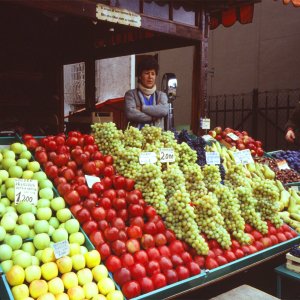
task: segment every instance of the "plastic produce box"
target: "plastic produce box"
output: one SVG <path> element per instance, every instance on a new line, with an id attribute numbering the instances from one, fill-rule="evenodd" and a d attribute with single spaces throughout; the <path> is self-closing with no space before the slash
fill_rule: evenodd
<path id="1" fill-rule="evenodd" d="M 6 279 L 5 275 L 0 275 L 0 300 L 14 300 L 14 298 L 11 291 L 10 287 Z"/>

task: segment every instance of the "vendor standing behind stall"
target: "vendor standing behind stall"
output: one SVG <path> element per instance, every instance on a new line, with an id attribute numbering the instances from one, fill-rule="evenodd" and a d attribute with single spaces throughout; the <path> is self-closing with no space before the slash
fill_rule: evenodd
<path id="1" fill-rule="evenodd" d="M 146 124 L 164 128 L 164 117 L 167 116 L 169 108 L 167 94 L 157 90 L 155 82 L 157 74 L 158 74 L 159 66 L 156 60 L 153 56 L 149 56 L 144 59 L 141 62 L 138 66 L 137 72 L 138 78 L 138 87 L 135 89 L 127 91 L 125 95 L 125 113 L 127 118 L 131 125 L 141 129 Z"/>
<path id="2" fill-rule="evenodd" d="M 299 102 L 293 111 L 288 121 L 287 122 L 285 127 L 286 131 L 286 135 L 285 137 L 287 141 L 293 143 L 296 141 L 297 145 L 298 144 L 300 143 L 299 139 L 300 123 L 300 104 Z"/>

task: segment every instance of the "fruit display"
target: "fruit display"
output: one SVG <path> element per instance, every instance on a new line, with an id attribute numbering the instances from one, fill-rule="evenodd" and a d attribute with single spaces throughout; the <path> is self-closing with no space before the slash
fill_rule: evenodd
<path id="1" fill-rule="evenodd" d="M 281 169 L 280 171 L 278 164 L 282 159 L 273 158 L 267 157 L 261 157 L 259 158 L 255 158 L 255 161 L 259 162 L 261 164 L 265 164 L 269 166 L 275 173 L 275 177 L 283 183 L 285 184 L 288 183 L 300 182 L 300 175 L 297 171 L 292 168 L 293 169 Z"/>
<path id="2" fill-rule="evenodd" d="M 209 135 L 210 135 L 217 140 L 224 143 L 229 148 L 233 147 L 239 150 L 249 149 L 250 150 L 252 155 L 255 156 L 263 156 L 264 152 L 263 148 L 262 147 L 262 142 L 254 139 L 245 131 L 240 132 L 240 131 L 232 129 L 233 128 L 225 128 L 224 130 L 220 127 L 215 127 L 214 129 L 209 131 Z"/>
<path id="3" fill-rule="evenodd" d="M 271 153 L 271 156 L 277 159 L 282 160 L 286 160 L 286 161 L 292 170 L 293 169 L 298 172 L 300 172 L 300 151 L 287 150 L 287 151 L 280 150 L 273 153 Z"/>

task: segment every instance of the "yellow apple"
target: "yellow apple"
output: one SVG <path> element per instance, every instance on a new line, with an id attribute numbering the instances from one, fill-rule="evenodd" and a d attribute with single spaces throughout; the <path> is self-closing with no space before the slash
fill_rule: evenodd
<path id="1" fill-rule="evenodd" d="M 84 253 L 87 253 L 89 251 L 85 246 L 81 245 L 80 248 L 80 253 L 84 255 L 86 254 Z"/>
<path id="2" fill-rule="evenodd" d="M 41 277 L 41 268 L 39 266 L 33 265 L 31 266 L 26 267 L 25 272 L 25 278 L 28 283 L 30 283 L 34 280 L 39 280 Z"/>
<path id="3" fill-rule="evenodd" d="M 122 292 L 118 290 L 114 290 L 116 291 L 113 291 L 109 293 L 108 294 L 106 298 L 108 300 L 123 300 L 124 298 Z"/>
<path id="4" fill-rule="evenodd" d="M 80 254 L 76 254 L 71 257 L 72 258 L 72 262 L 73 268 L 77 271 L 84 268 L 85 266 L 85 259 L 84 255 Z"/>
<path id="5" fill-rule="evenodd" d="M 69 296 L 65 293 L 60 293 L 62 294 L 57 294 L 55 299 L 58 300 L 69 300 Z"/>
<path id="6" fill-rule="evenodd" d="M 56 263 L 58 267 L 59 272 L 62 274 L 69 272 L 72 270 L 72 261 L 71 257 L 67 256 L 66 256 L 59 258 L 56 262 Z"/>
<path id="7" fill-rule="evenodd" d="M 56 295 L 64 292 L 64 284 L 61 278 L 57 277 L 56 277 L 48 281 L 48 289 L 51 294 Z"/>
<path id="8" fill-rule="evenodd" d="M 22 284 L 20 285 L 19 285 L 12 287 L 12 293 L 14 297 L 15 300 L 20 300 L 26 298 L 24 297 L 29 297 L 29 289 L 27 285 L 26 284 Z"/>
<path id="9" fill-rule="evenodd" d="M 80 245 L 76 243 L 71 243 L 69 244 L 70 250 L 70 254 L 68 255 L 72 256 L 76 254 L 80 254 L 81 252 Z"/>
<path id="10" fill-rule="evenodd" d="M 96 283 L 94 282 L 89 282 L 83 285 L 83 289 L 85 294 L 85 298 L 90 299 L 97 295 L 98 295 L 98 288 Z"/>
<path id="11" fill-rule="evenodd" d="M 11 286 L 22 285 L 25 279 L 25 272 L 23 268 L 18 265 L 14 265 L 6 274 L 6 277 L 8 282 Z"/>
<path id="12" fill-rule="evenodd" d="M 103 279 L 101 279 L 98 283 L 98 288 L 101 294 L 106 295 L 111 292 L 115 290 L 115 285 L 111 278 L 105 278 Z"/>
<path id="13" fill-rule="evenodd" d="M 96 250 L 92 250 L 84 254 L 86 262 L 86 264 L 88 268 L 92 268 L 100 264 L 101 260 L 101 258 L 100 253 Z"/>
<path id="14" fill-rule="evenodd" d="M 41 296 L 42 295 L 46 294 L 48 291 L 48 286 L 46 281 L 44 280 L 35 280 L 30 283 L 29 288 L 30 296 L 34 298 L 37 298 Z"/>
<path id="15" fill-rule="evenodd" d="M 96 266 L 92 269 L 92 271 L 93 277 L 96 282 L 98 283 L 100 280 L 108 277 L 108 272 L 107 268 L 103 265 L 98 265 Z"/>
<path id="16" fill-rule="evenodd" d="M 56 300 L 55 296 L 51 293 L 47 293 L 43 295 L 41 295 L 40 298 L 39 296 L 37 300 Z"/>
<path id="17" fill-rule="evenodd" d="M 55 262 L 56 259 L 54 253 L 54 249 L 50 247 L 48 247 L 42 250 L 41 261 L 44 263 L 51 262 Z"/>
<path id="18" fill-rule="evenodd" d="M 99 294 L 95 296 L 91 299 L 94 300 L 106 300 L 106 297 L 104 295 L 100 294 Z"/>
<path id="19" fill-rule="evenodd" d="M 85 269 L 82 269 L 77 272 L 78 282 L 80 286 L 82 286 L 87 283 L 90 282 L 92 282 L 93 278 L 93 275 L 91 270 L 87 268 L 83 268 Z"/>
<path id="20" fill-rule="evenodd" d="M 48 281 L 58 276 L 58 268 L 55 262 L 50 262 L 46 263 L 41 266 L 41 270 L 42 276 L 44 279 Z"/>
<path id="21" fill-rule="evenodd" d="M 78 286 L 78 278 L 76 274 L 77 273 L 71 272 L 67 272 L 69 273 L 64 273 L 61 278 L 64 284 L 65 289 L 67 290 L 72 287 L 77 286 Z"/>
<path id="22" fill-rule="evenodd" d="M 74 286 L 76 287 L 69 288 L 67 292 L 70 300 L 84 300 L 85 298 L 85 294 L 83 288 L 79 286 Z"/>

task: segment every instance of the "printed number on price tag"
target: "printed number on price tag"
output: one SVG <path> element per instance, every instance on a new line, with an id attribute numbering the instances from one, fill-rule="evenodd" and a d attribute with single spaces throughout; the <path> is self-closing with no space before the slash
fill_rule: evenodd
<path id="1" fill-rule="evenodd" d="M 17 204 L 21 202 L 28 202 L 34 205 L 36 205 L 38 200 L 38 182 L 37 180 L 25 179 L 15 179 L 15 204 Z"/>
<path id="2" fill-rule="evenodd" d="M 174 150 L 171 148 L 161 148 L 160 151 L 160 160 L 162 163 L 167 162 L 173 162 L 175 161 L 175 157 Z"/>
<path id="3" fill-rule="evenodd" d="M 157 162 L 157 160 L 156 153 L 154 152 L 144 152 L 140 153 L 139 159 L 139 163 L 142 164 L 153 164 Z"/>
<path id="4" fill-rule="evenodd" d="M 209 165 L 219 165 L 220 163 L 220 156 L 218 152 L 207 152 L 205 153 L 206 157 L 206 163 Z"/>
<path id="5" fill-rule="evenodd" d="M 58 259 L 64 256 L 65 256 L 69 255 L 70 251 L 70 249 L 69 244 L 67 240 L 66 240 L 59 242 L 55 243 L 52 245 L 54 252 L 55 258 Z"/>

